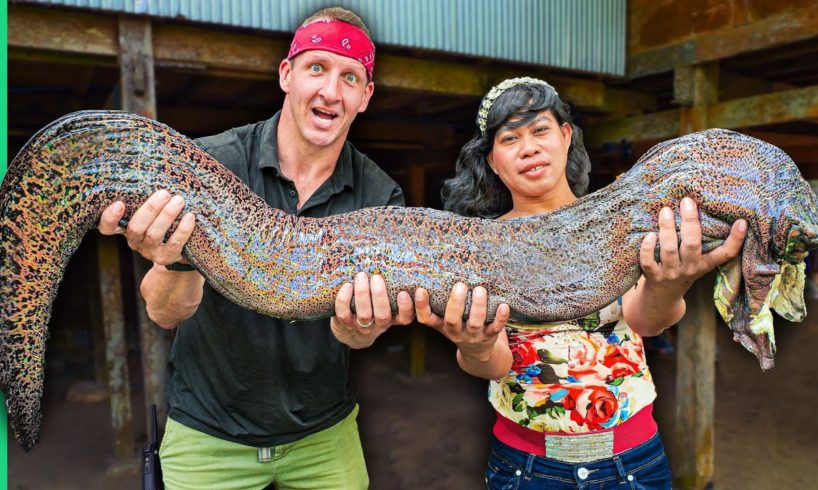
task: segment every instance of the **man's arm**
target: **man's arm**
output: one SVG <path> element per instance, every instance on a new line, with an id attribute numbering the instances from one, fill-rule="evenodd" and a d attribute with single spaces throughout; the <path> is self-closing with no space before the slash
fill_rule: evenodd
<path id="1" fill-rule="evenodd" d="M 702 255 L 701 242 L 701 226 L 695 201 L 687 197 L 682 200 L 680 208 L 681 224 L 681 247 L 676 232 L 674 213 L 669 207 L 661 210 L 659 218 L 659 235 L 651 233 L 643 240 L 640 251 L 640 264 L 643 270 L 643 274 L 636 286 L 625 294 L 622 299 L 623 315 L 626 322 L 637 333 L 644 336 L 654 336 L 681 320 L 686 310 L 684 295 L 694 281 L 719 266 L 737 257 L 747 232 L 747 223 L 742 219 L 733 224 L 730 234 L 722 245 L 708 253 Z M 660 245 L 660 263 L 656 262 L 654 256 L 657 240 Z"/>
<path id="2" fill-rule="evenodd" d="M 140 286 L 140 291 L 145 301 L 148 317 L 159 326 L 166 329 L 173 329 L 195 313 L 202 299 L 205 280 L 203 276 L 196 271 L 170 271 L 163 266 L 155 263 L 145 276 Z"/>

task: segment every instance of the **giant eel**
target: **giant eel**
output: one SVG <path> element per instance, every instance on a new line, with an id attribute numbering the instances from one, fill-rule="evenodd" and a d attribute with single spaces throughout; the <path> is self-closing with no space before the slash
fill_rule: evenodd
<path id="1" fill-rule="evenodd" d="M 190 140 L 165 125 L 137 115 L 112 111 L 83 111 L 66 115 L 37 132 L 11 163 L 0 193 L 0 387 L 5 393 L 14 435 L 27 451 L 36 443 L 40 431 L 45 349 L 52 303 L 67 263 L 87 231 L 97 226 L 102 210 L 117 199 L 125 202 L 127 217 L 153 192 L 163 188 L 184 198 L 187 210 L 197 214 L 197 224 L 183 254 L 217 291 L 243 307 L 284 319 L 311 319 L 333 315 L 335 293 L 359 271 L 384 276 L 394 308 L 398 291 L 430 290 L 432 311 L 443 313 L 451 287 L 457 280 L 489 290 L 489 316 L 500 303 L 509 303 L 513 320 L 531 322 L 578 318 L 606 306 L 633 286 L 640 276 L 639 245 L 647 233 L 657 229 L 657 213 L 664 205 L 676 208 L 683 196 L 692 196 L 699 205 L 705 252 L 723 244 L 735 219 L 746 218 L 750 227 L 740 257 L 718 269 L 714 299 L 736 339 L 757 356 L 763 370 L 772 368 L 775 349 L 771 307 L 791 321 L 804 318 L 804 259 L 809 249 L 818 247 L 818 208 L 815 197 L 790 158 L 778 147 L 736 132 L 712 128 L 653 146 L 627 173 L 607 187 L 548 214 L 506 221 L 468 218 L 433 209 L 392 207 L 370 208 L 320 219 L 292 216 L 271 207 Z"/>

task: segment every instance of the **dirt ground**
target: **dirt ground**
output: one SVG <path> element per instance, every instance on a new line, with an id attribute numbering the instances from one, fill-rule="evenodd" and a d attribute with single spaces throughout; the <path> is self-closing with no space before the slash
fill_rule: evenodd
<path id="1" fill-rule="evenodd" d="M 406 375 L 407 355 L 405 350 L 407 329 L 396 328 L 384 335 L 372 348 L 353 355 L 353 374 L 361 406 L 359 423 L 373 489 L 482 489 L 492 412 L 486 400 L 486 383 L 460 373 L 455 363 L 453 347 L 434 331 L 427 331 L 427 375 L 413 378 Z M 778 356 L 776 369 L 766 373 L 761 372 L 753 356 L 733 342 L 725 326 L 718 330 L 716 417 L 715 487 L 721 489 L 818 489 L 818 422 L 815 415 L 818 399 L 815 381 L 818 377 L 818 299 L 808 299 L 808 308 L 813 317 L 803 324 L 793 324 L 777 319 Z M 47 489 L 141 489 L 137 469 L 139 440 L 132 459 L 122 462 L 113 461 L 108 402 L 85 403 L 65 402 L 63 393 L 71 378 L 61 378 L 49 384 L 41 443 L 26 455 L 10 437 L 9 444 L 9 490 Z M 658 386 L 657 417 L 666 442 L 674 437 L 673 417 L 675 356 L 655 353 L 648 358 Z M 143 413 L 135 414 L 137 427 L 142 427 Z M 135 398 L 134 410 L 142 406 Z"/>

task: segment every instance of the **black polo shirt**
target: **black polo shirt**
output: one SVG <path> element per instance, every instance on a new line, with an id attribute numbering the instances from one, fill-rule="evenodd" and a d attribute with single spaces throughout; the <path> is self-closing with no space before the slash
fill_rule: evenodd
<path id="1" fill-rule="evenodd" d="M 334 338 L 327 320 L 290 322 L 269 317 L 241 308 L 223 297 L 206 284 L 203 299 L 195 315 L 180 326 L 173 342 L 169 360 L 168 400 L 170 407 L 169 416 L 182 424 L 220 438 L 251 446 L 272 446 L 291 442 L 334 425 L 350 413 L 356 402 L 349 378 L 349 349 Z M 398 185 L 368 158 L 346 141 L 333 173 L 299 209 L 295 209 L 299 198 L 294 183 L 280 172 L 276 136 L 279 117 L 278 112 L 272 119 L 196 140 L 206 151 L 232 171 L 271 206 L 299 216 L 322 217 L 367 207 L 404 204 L 403 195 Z"/>

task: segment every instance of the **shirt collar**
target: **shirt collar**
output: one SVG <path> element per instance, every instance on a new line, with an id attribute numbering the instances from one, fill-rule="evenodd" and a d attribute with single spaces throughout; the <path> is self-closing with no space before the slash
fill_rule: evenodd
<path id="1" fill-rule="evenodd" d="M 269 168 L 274 169 L 277 175 L 283 176 L 281 172 L 277 149 L 277 131 L 280 119 L 281 111 L 279 111 L 270 119 L 269 119 L 262 130 L 262 138 L 259 151 L 259 167 L 262 169 Z M 328 183 L 333 193 L 339 192 L 346 188 L 352 188 L 354 183 L 353 166 L 353 153 L 351 145 L 348 141 L 345 141 L 333 172 L 328 180 Z M 320 187 L 325 187 L 326 183 Z"/>

